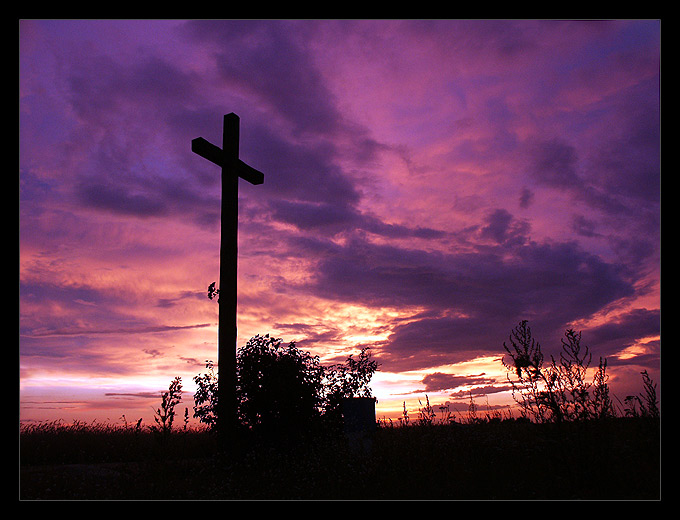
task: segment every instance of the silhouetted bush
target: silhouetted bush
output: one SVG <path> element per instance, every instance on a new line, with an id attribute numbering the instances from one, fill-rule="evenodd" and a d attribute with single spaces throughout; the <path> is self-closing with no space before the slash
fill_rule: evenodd
<path id="1" fill-rule="evenodd" d="M 280 339 L 257 335 L 250 339 L 243 348 L 239 349 L 237 359 L 237 386 L 236 390 L 239 407 L 239 418 L 242 425 L 253 431 L 280 435 L 307 427 L 319 418 L 322 401 L 322 383 L 324 372 L 318 357 L 298 349 L 294 342 L 283 346 Z"/>
<path id="2" fill-rule="evenodd" d="M 606 359 L 600 358 L 592 383 L 585 379 L 592 357 L 587 346 L 581 344 L 581 333 L 570 329 L 566 330 L 558 362 L 551 354 L 549 363 L 544 365 L 544 358 L 540 345 L 532 336 L 528 322 L 524 319 L 511 333 L 508 344 L 504 342 L 503 346 L 509 357 L 501 360 L 507 371 L 507 377 L 513 388 L 513 397 L 518 404 L 522 413 L 538 422 L 560 422 L 613 417 L 615 412 L 609 391 Z"/>
<path id="3" fill-rule="evenodd" d="M 344 364 L 336 364 L 326 367 L 320 364 L 319 358 L 297 348 L 296 343 L 283 344 L 281 339 L 256 335 L 236 352 L 238 413 L 240 424 L 249 431 L 262 434 L 279 436 L 318 427 L 331 428 L 337 427 L 342 418 L 341 402 L 343 398 L 356 397 L 371 397 L 370 381 L 378 365 L 370 359 L 370 349 L 366 348 L 360 351 L 358 358 L 350 355 Z M 215 428 L 217 421 L 218 378 L 212 362 L 208 361 L 206 365 L 208 372 L 194 377 L 197 387 L 194 397 L 194 416 L 211 428 Z"/>
<path id="4" fill-rule="evenodd" d="M 655 419 L 659 418 L 660 412 L 658 405 L 658 400 L 656 392 L 656 385 L 649 376 L 646 370 L 641 373 L 643 380 L 644 394 L 627 396 L 624 400 L 627 406 L 624 409 L 624 414 L 628 417 L 647 417 Z M 639 406 L 640 410 L 636 407 Z"/>

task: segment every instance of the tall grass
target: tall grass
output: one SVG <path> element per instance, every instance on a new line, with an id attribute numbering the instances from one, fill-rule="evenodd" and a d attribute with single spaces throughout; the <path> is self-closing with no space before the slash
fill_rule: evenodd
<path id="1" fill-rule="evenodd" d="M 90 423 L 76 421 L 69 423 L 59 420 L 25 424 L 20 425 L 20 459 L 22 465 L 80 464 L 108 463 L 190 456 L 205 456 L 214 445 L 214 440 L 205 429 L 193 429 L 173 430 L 172 435 L 164 434 L 151 427 L 144 427 L 140 423 L 119 425 L 94 421 Z"/>
<path id="2" fill-rule="evenodd" d="M 90 423 L 43 423 L 21 429 L 21 492 L 24 499 L 393 499 L 659 499 L 660 476 L 659 420 L 641 417 L 626 417 L 558 424 L 544 424 L 477 413 L 458 421 L 415 421 L 407 426 L 383 424 L 372 433 L 372 443 L 355 447 L 343 437 L 325 436 L 296 444 L 244 442 L 233 455 L 219 457 L 215 437 L 205 430 L 175 429 L 163 437 L 151 429 Z"/>

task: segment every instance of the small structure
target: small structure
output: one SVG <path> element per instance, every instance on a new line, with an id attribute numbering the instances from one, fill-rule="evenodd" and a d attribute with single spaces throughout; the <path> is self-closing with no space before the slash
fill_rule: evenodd
<path id="1" fill-rule="evenodd" d="M 370 448 L 372 441 L 372 434 L 377 428 L 375 409 L 376 398 L 372 397 L 356 397 L 354 398 L 343 398 L 342 403 L 343 425 L 344 433 L 351 446 L 365 449 Z"/>

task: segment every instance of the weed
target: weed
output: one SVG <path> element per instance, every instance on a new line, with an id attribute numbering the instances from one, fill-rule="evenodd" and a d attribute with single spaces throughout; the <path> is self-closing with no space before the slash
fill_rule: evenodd
<path id="1" fill-rule="evenodd" d="M 157 432 L 165 434 L 172 430 L 172 427 L 175 415 L 174 407 L 181 401 L 182 390 L 181 377 L 176 377 L 170 384 L 168 392 L 163 392 L 161 405 L 155 412 L 154 419 L 157 425 L 155 428 Z"/>

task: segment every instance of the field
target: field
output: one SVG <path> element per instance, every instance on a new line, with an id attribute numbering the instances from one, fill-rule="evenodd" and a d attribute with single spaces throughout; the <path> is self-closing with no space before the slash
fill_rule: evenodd
<path id="1" fill-rule="evenodd" d="M 218 500 L 243 499 L 362 500 L 541 500 L 545 499 L 628 500 L 660 500 L 660 421 L 643 418 L 617 418 L 608 420 L 561 424 L 535 424 L 527 421 L 503 420 L 428 425 L 382 426 L 361 441 L 328 435 L 297 443 L 280 439 L 265 443 L 245 439 L 232 455 L 218 455 L 215 437 L 205 430 L 173 430 L 169 435 L 130 427 L 46 424 L 20 430 L 20 500 Z"/>

